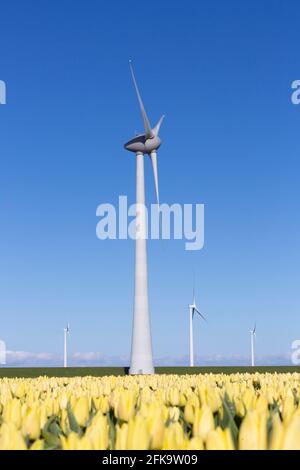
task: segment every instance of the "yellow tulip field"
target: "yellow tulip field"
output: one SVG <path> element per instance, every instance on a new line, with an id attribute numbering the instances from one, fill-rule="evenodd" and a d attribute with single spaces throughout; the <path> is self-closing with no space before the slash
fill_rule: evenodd
<path id="1" fill-rule="evenodd" d="M 221 374 L 84 377 L 62 378 L 51 378 L 43 377 L 28 379 L 0 378 L 0 449 L 30 449 L 34 450 L 53 449 L 89 449 L 100 450 L 105 449 L 200 450 L 225 449 L 300 449 L 300 373 L 278 374 L 274 373 L 248 374 Z"/>

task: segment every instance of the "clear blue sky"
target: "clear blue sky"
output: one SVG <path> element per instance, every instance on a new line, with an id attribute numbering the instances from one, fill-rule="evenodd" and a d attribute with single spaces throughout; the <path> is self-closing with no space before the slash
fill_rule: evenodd
<path id="1" fill-rule="evenodd" d="M 167 115 L 161 130 L 163 142 L 159 156 L 160 195 L 163 203 L 205 203 L 205 248 L 197 252 L 186 252 L 182 241 L 154 241 L 149 244 L 149 279 L 154 351 L 156 357 L 186 355 L 188 346 L 188 304 L 192 295 L 193 271 L 196 271 L 198 305 L 210 321 L 194 326 L 197 355 L 249 355 L 249 329 L 257 322 L 257 351 L 260 356 L 289 354 L 291 341 L 300 337 L 300 305 L 299 140 L 300 108 L 291 104 L 291 82 L 300 78 L 299 55 L 300 2 L 275 0 L 251 1 L 125 1 L 12 1 L 1 4 L 0 29 L 0 79 L 7 83 L 7 106 L 0 106 L 0 217 L 0 335 L 10 350 L 61 353 L 62 327 L 68 319 L 72 323 L 72 351 L 98 351 L 107 356 L 129 356 L 130 345 L 133 286 L 134 246 L 132 241 L 99 241 L 96 237 L 96 207 L 103 202 L 116 203 L 119 194 L 127 194 L 130 202 L 134 202 L 135 169 L 133 156 L 123 149 L 123 145 L 142 124 L 129 74 L 128 59 L 132 57 L 147 110 L 153 124 L 163 112 Z M 155 202 L 150 166 L 147 161 L 147 201 Z"/>

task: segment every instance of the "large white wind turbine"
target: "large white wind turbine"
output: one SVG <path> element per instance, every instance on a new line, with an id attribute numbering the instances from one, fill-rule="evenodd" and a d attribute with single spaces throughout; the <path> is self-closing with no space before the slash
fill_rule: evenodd
<path id="1" fill-rule="evenodd" d="M 64 366 L 66 369 L 67 365 L 67 338 L 70 333 L 70 329 L 69 322 L 66 327 L 65 329 L 64 327 Z"/>
<path id="2" fill-rule="evenodd" d="M 157 204 L 159 204 L 158 173 L 157 168 L 157 151 L 160 146 L 161 141 L 158 135 L 160 127 L 164 117 L 163 115 L 154 128 L 151 127 L 137 84 L 131 62 L 130 63 L 130 68 L 134 86 L 139 104 L 144 124 L 144 133 L 140 134 L 136 136 L 124 145 L 126 149 L 136 154 L 136 203 L 137 207 L 136 226 L 135 255 L 135 276 L 134 299 L 133 322 L 131 353 L 130 374 L 150 374 L 154 373 L 149 309 L 148 300 L 147 250 L 146 245 L 147 228 L 146 223 L 145 198 L 144 163 L 144 156 L 149 154 L 152 164 Z"/>
<path id="3" fill-rule="evenodd" d="M 194 314 L 197 313 L 202 319 L 206 321 L 206 318 L 201 314 L 196 305 L 195 298 L 195 289 L 193 289 L 193 300 L 192 304 L 189 304 L 189 363 L 190 367 L 194 367 L 194 355 L 193 334 L 193 322 Z"/>
<path id="4" fill-rule="evenodd" d="M 255 357 L 254 348 L 254 344 L 256 333 L 256 325 L 255 323 L 253 330 L 250 330 L 251 344 L 251 366 L 253 367 L 255 364 Z"/>

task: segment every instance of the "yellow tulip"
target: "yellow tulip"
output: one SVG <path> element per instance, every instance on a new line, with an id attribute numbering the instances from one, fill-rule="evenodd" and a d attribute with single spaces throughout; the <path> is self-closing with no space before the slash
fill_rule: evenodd
<path id="1" fill-rule="evenodd" d="M 152 403 L 150 408 L 149 406 L 149 412 L 148 417 L 146 417 L 147 428 L 150 438 L 150 449 L 161 449 L 163 445 L 164 436 L 165 428 L 164 423 L 163 408 L 156 405 Z"/>
<path id="2" fill-rule="evenodd" d="M 104 450 L 108 448 L 109 442 L 109 427 L 107 417 L 100 412 L 98 412 L 94 417 L 92 421 L 90 426 L 86 430 L 85 436 L 91 445 L 90 449 L 97 450 Z"/>
<path id="3" fill-rule="evenodd" d="M 21 401 L 15 398 L 7 402 L 3 409 L 3 420 L 7 423 L 12 423 L 18 428 L 22 427 L 21 426 L 22 419 L 21 412 Z"/>
<path id="4" fill-rule="evenodd" d="M 184 393 L 180 392 L 179 402 L 179 406 L 182 407 L 186 404 L 187 400 L 187 399 Z"/>
<path id="5" fill-rule="evenodd" d="M 255 410 L 251 411 L 248 411 L 243 421 L 242 421 L 239 433 L 239 450 L 262 450 L 266 449 L 267 445 L 267 425 L 266 414 Z"/>
<path id="6" fill-rule="evenodd" d="M 300 413 L 296 412 L 290 420 L 284 427 L 284 430 L 282 444 L 281 450 L 300 450 Z"/>
<path id="7" fill-rule="evenodd" d="M 30 446 L 30 450 L 44 450 L 44 441 L 43 439 L 39 439 L 35 441 L 34 441 L 32 445 Z"/>
<path id="8" fill-rule="evenodd" d="M 295 411 L 295 406 L 294 397 L 293 395 L 290 395 L 286 396 L 283 402 L 282 411 L 283 422 L 286 423 L 290 420 L 292 416 Z"/>
<path id="9" fill-rule="evenodd" d="M 169 419 L 174 422 L 177 422 L 179 419 L 180 415 L 180 411 L 178 407 L 170 407 L 169 410 Z"/>
<path id="10" fill-rule="evenodd" d="M 208 405 L 211 410 L 213 413 L 217 411 L 221 406 L 222 402 L 219 394 L 216 388 L 217 387 L 212 387 L 205 385 L 203 385 L 199 387 L 199 393 L 200 401 L 202 406 L 207 405 Z"/>
<path id="11" fill-rule="evenodd" d="M 116 428 L 116 438 L 115 449 L 118 450 L 126 450 L 127 448 L 127 442 L 128 424 L 126 423 L 121 424 L 123 425 L 117 425 Z"/>
<path id="12" fill-rule="evenodd" d="M 38 412 L 36 408 L 28 408 L 24 417 L 23 416 L 22 425 L 22 432 L 24 436 L 28 436 L 30 440 L 35 440 L 39 438 L 41 430 L 40 425 L 40 418 Z"/>
<path id="13" fill-rule="evenodd" d="M 149 434 L 147 430 L 147 424 L 145 419 L 141 416 L 137 415 L 133 419 L 129 421 L 128 425 L 127 436 L 127 450 L 144 450 L 149 448 L 150 438 Z"/>
<path id="14" fill-rule="evenodd" d="M 107 396 L 102 396 L 98 398 L 95 398 L 94 400 L 95 406 L 97 410 L 99 410 L 104 414 L 108 413 L 109 411 L 109 401 Z"/>
<path id="15" fill-rule="evenodd" d="M 180 392 L 179 392 L 178 388 L 172 387 L 168 390 L 167 391 L 167 404 L 174 407 L 175 406 L 180 406 L 181 402 Z"/>
<path id="16" fill-rule="evenodd" d="M 187 423 L 192 424 L 194 423 L 195 413 L 195 409 L 200 407 L 200 403 L 198 397 L 194 394 L 193 394 L 188 397 L 184 410 L 184 418 Z"/>
<path id="17" fill-rule="evenodd" d="M 189 450 L 203 450 L 204 448 L 202 439 L 199 437 L 193 437 L 192 439 L 188 441 L 186 449 Z"/>
<path id="18" fill-rule="evenodd" d="M 242 418 L 245 416 L 246 412 L 246 408 L 242 399 L 240 398 L 242 397 L 235 397 L 233 401 L 235 406 L 237 417 L 238 415 L 241 419 Z"/>
<path id="19" fill-rule="evenodd" d="M 261 395 L 261 396 L 258 397 L 254 406 L 256 411 L 260 412 L 267 413 L 268 409 L 268 401 L 266 397 Z"/>
<path id="20" fill-rule="evenodd" d="M 72 410 L 75 418 L 77 422 L 81 427 L 85 427 L 87 424 L 90 415 L 89 404 L 88 398 L 86 396 L 82 396 L 77 399 L 77 400 Z"/>
<path id="21" fill-rule="evenodd" d="M 24 382 L 19 381 L 16 386 L 16 388 L 14 394 L 17 398 L 21 398 L 26 394 L 26 390 Z"/>
<path id="22" fill-rule="evenodd" d="M 195 407 L 191 402 L 187 401 L 187 402 L 184 409 L 184 418 L 187 423 L 192 424 L 193 424 L 195 416 Z"/>
<path id="23" fill-rule="evenodd" d="M 232 438 L 231 432 L 227 427 L 224 431 L 219 427 L 216 428 L 216 429 L 209 432 L 206 439 L 206 449 L 209 450 L 234 450 L 234 446 Z"/>
<path id="24" fill-rule="evenodd" d="M 214 420 L 212 412 L 210 408 L 206 405 L 204 405 L 204 406 L 195 410 L 195 414 L 193 426 L 193 436 L 198 437 L 199 437 L 205 441 L 206 438 L 209 432 L 214 429 L 215 425 L 214 424 Z"/>
<path id="25" fill-rule="evenodd" d="M 272 428 L 270 442 L 269 449 L 272 450 L 280 450 L 282 446 L 284 431 L 283 425 L 281 421 L 280 417 L 278 413 L 276 413 L 272 418 Z"/>
<path id="26" fill-rule="evenodd" d="M 63 410 L 67 408 L 68 402 L 68 398 L 66 394 L 65 393 L 61 396 L 60 403 L 60 408 Z"/>
<path id="27" fill-rule="evenodd" d="M 67 437 L 61 436 L 61 442 L 63 451 L 64 450 L 89 450 L 90 446 L 88 440 L 84 437 L 80 438 L 75 432 L 71 432 Z"/>
<path id="28" fill-rule="evenodd" d="M 3 423 L 0 428 L 0 450 L 26 450 L 27 448 L 25 441 L 21 433 L 14 424 L 10 423 Z"/>
<path id="29" fill-rule="evenodd" d="M 134 415 L 136 402 L 134 394 L 130 391 L 126 390 L 123 390 L 119 396 L 117 400 L 116 408 L 115 409 L 115 414 L 118 419 L 124 421 L 128 422 Z"/>
<path id="30" fill-rule="evenodd" d="M 185 450 L 188 444 L 188 441 L 184 433 L 183 429 L 178 422 L 170 424 L 166 429 L 165 428 L 163 445 L 162 449 L 165 450 Z"/>
<path id="31" fill-rule="evenodd" d="M 45 425 L 47 421 L 49 416 L 47 408 L 43 405 L 41 405 L 39 409 L 39 414 L 40 426 L 41 430 Z"/>
<path id="32" fill-rule="evenodd" d="M 60 426 L 64 434 L 66 435 L 68 434 L 70 430 L 70 426 L 69 422 L 68 413 L 66 409 L 62 409 L 61 411 L 60 420 Z"/>

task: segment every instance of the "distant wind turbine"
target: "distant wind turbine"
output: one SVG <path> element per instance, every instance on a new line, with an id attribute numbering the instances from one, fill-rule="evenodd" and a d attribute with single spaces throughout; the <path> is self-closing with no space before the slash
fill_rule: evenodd
<path id="1" fill-rule="evenodd" d="M 189 304 L 189 359 L 190 359 L 189 363 L 190 367 L 194 367 L 194 354 L 193 335 L 193 320 L 195 312 L 204 320 L 206 321 L 206 318 L 201 314 L 196 305 L 195 296 L 195 288 L 193 288 L 193 300 L 192 304 Z"/>
<path id="2" fill-rule="evenodd" d="M 255 324 L 253 329 L 251 331 L 250 329 L 251 345 L 251 365 L 252 367 L 256 364 L 254 364 L 255 360 L 254 348 L 254 344 L 256 333 L 256 324 Z"/>
<path id="3" fill-rule="evenodd" d="M 66 369 L 67 365 L 67 338 L 70 334 L 70 329 L 69 322 L 66 327 L 65 329 L 64 327 L 64 366 Z"/>

